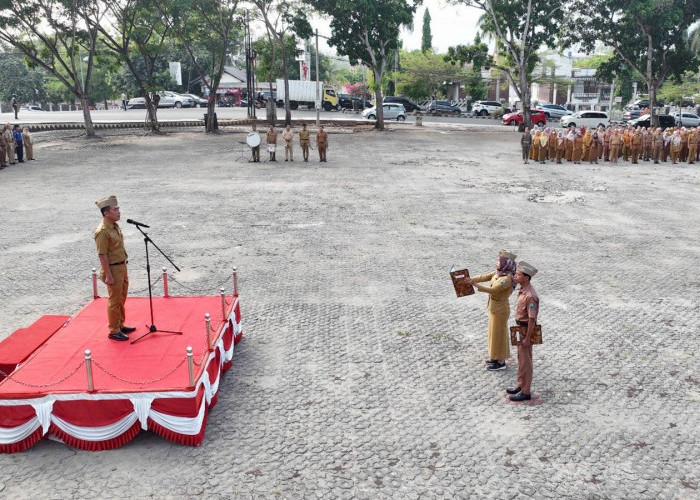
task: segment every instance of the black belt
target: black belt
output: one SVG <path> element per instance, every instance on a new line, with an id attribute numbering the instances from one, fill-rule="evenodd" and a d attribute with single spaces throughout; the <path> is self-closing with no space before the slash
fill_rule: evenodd
<path id="1" fill-rule="evenodd" d="M 109 266 L 114 266 L 123 265 L 127 263 L 129 261 L 120 261 L 122 262 L 110 263 Z"/>
<path id="2" fill-rule="evenodd" d="M 529 325 L 529 321 L 526 321 L 516 320 L 516 323 L 520 326 L 527 326 Z"/>

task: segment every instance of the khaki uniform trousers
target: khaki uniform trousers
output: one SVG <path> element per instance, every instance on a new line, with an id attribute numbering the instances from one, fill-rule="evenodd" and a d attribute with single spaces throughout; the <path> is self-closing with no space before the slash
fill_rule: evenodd
<path id="1" fill-rule="evenodd" d="M 285 141 L 285 160 L 289 159 L 289 160 L 293 161 L 293 142 L 291 141 Z"/>
<path id="2" fill-rule="evenodd" d="M 24 141 L 24 145 L 26 154 L 26 159 L 29 160 L 34 160 L 33 153 L 33 144 L 30 142 Z"/>
<path id="3" fill-rule="evenodd" d="M 108 291 L 108 306 L 107 310 L 109 327 L 109 333 L 115 333 L 119 331 L 124 324 L 125 318 L 125 304 L 128 292 L 129 283 L 127 265 L 122 263 L 121 265 L 111 266 L 111 270 L 115 281 L 114 285 L 107 285 Z M 105 279 L 104 270 L 100 270 L 100 278 L 104 283 Z"/>
<path id="4" fill-rule="evenodd" d="M 321 161 L 326 161 L 326 155 L 327 145 L 325 144 L 320 144 L 318 145 L 319 159 Z"/>
<path id="5" fill-rule="evenodd" d="M 308 162 L 309 152 L 309 140 L 301 140 L 300 143 L 304 160 Z"/>
<path id="6" fill-rule="evenodd" d="M 529 347 L 518 346 L 518 367 L 517 384 L 521 389 L 522 393 L 527 394 L 531 394 L 531 385 L 533 376 L 532 345 L 528 346 Z"/>
<path id="7" fill-rule="evenodd" d="M 16 162 L 16 158 L 15 147 L 14 142 L 9 141 L 11 142 L 6 142 L 6 152 L 9 164 L 15 164 Z"/>

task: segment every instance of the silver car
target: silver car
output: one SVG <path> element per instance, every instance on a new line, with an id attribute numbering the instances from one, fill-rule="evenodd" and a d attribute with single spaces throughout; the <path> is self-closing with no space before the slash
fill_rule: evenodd
<path id="1" fill-rule="evenodd" d="M 384 103 L 382 107 L 384 119 L 401 121 L 405 121 L 406 117 L 405 109 L 403 105 L 398 103 Z M 377 112 L 376 106 L 367 109 L 363 111 L 362 116 L 370 120 L 376 119 Z"/>
<path id="2" fill-rule="evenodd" d="M 676 113 L 673 115 L 677 126 L 696 127 L 700 126 L 700 117 L 693 113 L 688 113 L 684 112 L 682 113 Z"/>

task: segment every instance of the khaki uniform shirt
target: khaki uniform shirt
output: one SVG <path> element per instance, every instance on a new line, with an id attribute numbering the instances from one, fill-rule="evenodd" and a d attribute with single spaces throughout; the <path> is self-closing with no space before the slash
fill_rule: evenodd
<path id="1" fill-rule="evenodd" d="M 266 135 L 267 143 L 268 144 L 277 144 L 277 133 L 274 131 L 270 132 L 267 132 L 267 137 Z"/>
<path id="2" fill-rule="evenodd" d="M 13 149 L 15 145 L 14 136 L 11 130 L 5 129 L 3 133 L 3 137 L 5 144 L 7 148 L 12 147 Z"/>
<path id="3" fill-rule="evenodd" d="M 530 283 L 526 287 L 521 287 L 518 296 L 516 305 L 515 316 L 516 321 L 526 322 L 531 318 L 536 323 L 539 310 L 539 298 L 535 290 Z"/>
<path id="4" fill-rule="evenodd" d="M 282 133 L 282 138 L 287 142 L 288 142 L 292 141 L 294 136 L 294 132 L 290 129 L 291 130 L 287 130 L 285 129 Z"/>
<path id="5" fill-rule="evenodd" d="M 102 222 L 97 228 L 94 235 L 98 255 L 107 255 L 110 264 L 126 261 L 128 257 L 124 247 L 122 232 L 117 224 L 111 222 L 104 217 Z"/>
<path id="6" fill-rule="evenodd" d="M 301 143 L 308 143 L 310 138 L 310 133 L 308 129 L 302 129 L 299 133 L 299 138 Z"/>
<path id="7" fill-rule="evenodd" d="M 317 145 L 320 146 L 326 146 L 328 142 L 327 135 L 328 134 L 324 131 L 319 131 L 317 134 Z"/>

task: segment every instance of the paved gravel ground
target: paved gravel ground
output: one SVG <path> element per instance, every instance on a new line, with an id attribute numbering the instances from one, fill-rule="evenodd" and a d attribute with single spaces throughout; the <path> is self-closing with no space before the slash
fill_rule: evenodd
<path id="1" fill-rule="evenodd" d="M 60 134 L 37 134 L 37 161 L 0 171 L 0 339 L 44 314 L 73 313 L 91 297 L 90 271 L 97 263 L 91 235 L 100 218 L 93 201 L 102 195 L 118 194 L 123 216 L 151 223 L 150 235 L 182 268 L 171 285 L 171 293 L 216 292 L 234 265 L 238 266 L 245 336 L 220 387 L 219 404 L 211 410 L 205 442 L 197 448 L 182 447 L 145 432 L 121 449 L 93 454 L 45 440 L 23 453 L 0 457 L 0 498 L 401 498 L 700 498 L 700 363 L 697 359 L 700 285 L 694 266 L 700 254 L 699 165 L 521 165 L 517 133 L 500 128 L 398 128 L 387 132 L 331 133 L 328 164 L 293 162 L 249 164 L 243 131 L 210 137 L 191 130 L 155 138 L 115 133 L 94 141 Z M 500 247 L 509 248 L 541 270 L 533 282 L 540 295 L 545 344 L 536 347 L 532 405 L 507 404 L 504 389 L 515 382 L 517 355 L 510 359 L 507 371 L 486 373 L 486 294 L 456 299 L 447 272 L 452 265 L 467 266 L 473 273 L 490 271 Z M 145 295 L 144 247 L 134 227 L 125 228 L 133 293 Z"/>

